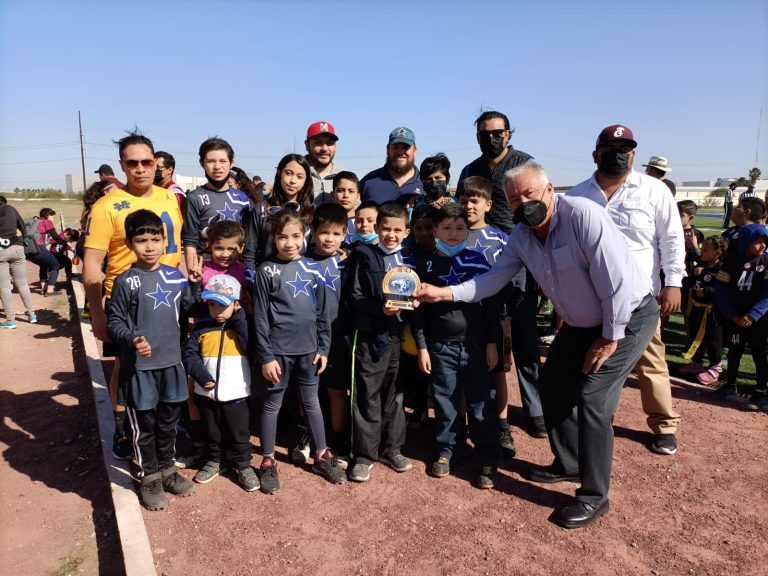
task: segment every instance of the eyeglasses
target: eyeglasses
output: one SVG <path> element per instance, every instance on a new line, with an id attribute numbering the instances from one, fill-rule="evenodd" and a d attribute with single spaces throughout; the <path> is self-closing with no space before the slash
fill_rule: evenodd
<path id="1" fill-rule="evenodd" d="M 477 132 L 480 137 L 492 137 L 490 136 L 499 137 L 503 137 L 507 133 L 507 129 L 498 129 L 494 130 L 481 130 Z"/>
<path id="2" fill-rule="evenodd" d="M 130 169 L 136 169 L 140 163 L 142 167 L 147 168 L 152 168 L 155 164 L 155 159 L 143 159 L 141 160 L 129 159 L 123 161 L 126 167 Z"/>
<path id="3" fill-rule="evenodd" d="M 281 206 L 271 206 L 267 208 L 267 213 L 270 215 L 276 215 L 281 214 L 287 211 L 300 212 L 301 207 L 299 203 L 294 201 L 290 201 Z"/>

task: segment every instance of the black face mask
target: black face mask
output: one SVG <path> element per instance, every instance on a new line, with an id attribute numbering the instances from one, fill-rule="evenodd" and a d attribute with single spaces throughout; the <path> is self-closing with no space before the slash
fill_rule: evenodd
<path id="1" fill-rule="evenodd" d="M 439 198 L 448 195 L 447 190 L 447 181 L 424 181 L 423 186 L 425 193 L 431 198 Z"/>
<path id="2" fill-rule="evenodd" d="M 601 172 L 611 176 L 621 176 L 630 171 L 630 160 L 631 152 L 627 152 L 623 153 L 618 151 L 612 150 L 614 151 L 601 152 L 598 167 Z"/>
<path id="3" fill-rule="evenodd" d="M 154 184 L 158 185 L 162 183 L 163 179 L 162 171 L 160 169 L 156 169 L 154 179 Z"/>
<path id="4" fill-rule="evenodd" d="M 217 181 L 213 180 L 206 172 L 206 178 L 209 183 L 214 189 L 218 190 L 224 187 L 224 186 L 228 181 L 230 176 L 226 176 L 223 180 Z"/>
<path id="5" fill-rule="evenodd" d="M 479 143 L 482 154 L 484 157 L 492 159 L 497 157 L 504 151 L 505 147 L 503 136 L 496 136 L 488 134 L 490 135 L 481 135 Z"/>
<path id="6" fill-rule="evenodd" d="M 547 213 L 547 205 L 540 199 L 521 203 L 515 211 L 513 215 L 513 221 L 518 224 L 523 224 L 529 227 L 537 227 L 545 220 Z"/>

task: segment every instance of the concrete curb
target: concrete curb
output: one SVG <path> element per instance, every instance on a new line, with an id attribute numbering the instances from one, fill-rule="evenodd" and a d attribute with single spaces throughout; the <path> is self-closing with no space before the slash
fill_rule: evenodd
<path id="1" fill-rule="evenodd" d="M 108 386 L 102 367 L 99 349 L 90 324 L 81 320 L 79 314 L 85 303 L 84 289 L 81 282 L 73 279 L 72 284 L 78 311 L 78 319 L 92 386 L 104 464 L 109 479 L 116 519 L 124 560 L 125 572 L 127 576 L 156 576 L 156 572 L 151 548 L 143 519 L 141 506 L 134 488 L 134 481 L 130 473 L 128 462 L 115 459 L 112 454 L 112 439 L 114 431 L 114 419 Z"/>

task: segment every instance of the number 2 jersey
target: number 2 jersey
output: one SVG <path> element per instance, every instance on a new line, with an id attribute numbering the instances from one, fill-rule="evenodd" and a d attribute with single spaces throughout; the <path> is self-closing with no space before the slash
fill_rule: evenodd
<path id="1" fill-rule="evenodd" d="M 93 205 L 86 225 L 85 240 L 85 248 L 107 251 L 107 265 L 105 283 L 106 296 L 110 297 L 114 281 L 117 276 L 129 269 L 136 260 L 135 254 L 125 243 L 126 238 L 124 221 L 128 215 L 140 209 L 147 209 L 157 214 L 164 223 L 166 242 L 165 253 L 161 258 L 161 263 L 177 268 L 180 263 L 180 247 L 182 218 L 177 199 L 172 191 L 153 185 L 149 197 L 137 197 L 122 189 L 115 189 L 101 198 Z"/>

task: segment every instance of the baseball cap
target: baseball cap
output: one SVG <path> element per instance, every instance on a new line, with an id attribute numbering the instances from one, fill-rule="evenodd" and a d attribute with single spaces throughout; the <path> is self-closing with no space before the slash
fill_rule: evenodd
<path id="1" fill-rule="evenodd" d="M 215 301 L 225 306 L 229 306 L 240 299 L 241 286 L 237 279 L 231 276 L 224 274 L 218 274 L 211 277 L 206 284 L 201 296 L 201 301 Z"/>
<path id="2" fill-rule="evenodd" d="M 324 134 L 328 134 L 334 137 L 335 140 L 338 140 L 338 136 L 336 135 L 334 127 L 329 122 L 323 121 L 319 121 L 310 125 L 307 130 L 307 139 L 319 135 Z"/>
<path id="3" fill-rule="evenodd" d="M 743 255 L 749 245 L 763 237 L 768 238 L 768 227 L 761 224 L 755 223 L 753 224 L 745 225 L 738 228 L 738 231 L 735 237 L 737 244 L 737 254 Z"/>
<path id="4" fill-rule="evenodd" d="M 618 140 L 629 141 L 635 148 L 638 144 L 634 139 L 633 133 L 631 129 L 625 126 L 616 124 L 604 128 L 599 135 L 596 143 L 596 147 L 606 143 Z"/>
<path id="5" fill-rule="evenodd" d="M 388 144 L 392 144 L 401 143 L 411 146 L 415 145 L 415 136 L 413 131 L 406 127 L 402 126 L 396 128 L 392 130 L 389 136 Z"/>
<path id="6" fill-rule="evenodd" d="M 650 167 L 655 168 L 666 173 L 673 171 L 668 166 L 668 161 L 666 157 L 658 156 L 651 156 L 651 157 L 647 164 L 641 165 L 644 167 Z"/>
<path id="7" fill-rule="evenodd" d="M 106 164 L 102 164 L 94 173 L 103 173 L 109 175 L 114 175 L 114 172 L 111 166 Z"/>

